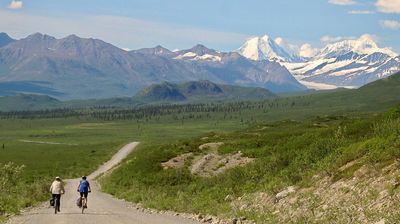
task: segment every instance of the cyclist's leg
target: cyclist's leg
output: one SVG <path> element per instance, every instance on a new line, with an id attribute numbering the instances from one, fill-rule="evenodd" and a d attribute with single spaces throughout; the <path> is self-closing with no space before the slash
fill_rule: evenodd
<path id="1" fill-rule="evenodd" d="M 55 201 L 56 197 L 56 194 L 52 194 L 52 198 L 54 203 L 56 200 Z M 57 206 L 55 204 L 52 206 Z"/>
<path id="2" fill-rule="evenodd" d="M 84 198 L 84 193 L 83 192 L 79 192 L 80 194 L 81 206 L 83 206 L 84 200 L 83 202 Z"/>
<path id="3" fill-rule="evenodd" d="M 57 203 L 58 211 L 60 211 L 60 204 L 61 194 L 57 194 L 56 196 L 57 198 Z"/>

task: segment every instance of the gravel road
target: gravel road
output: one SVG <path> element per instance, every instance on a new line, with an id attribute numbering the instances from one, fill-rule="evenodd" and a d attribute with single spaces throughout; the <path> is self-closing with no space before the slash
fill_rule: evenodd
<path id="1" fill-rule="evenodd" d="M 9 224 L 21 224 L 25 223 L 40 224 L 128 224 L 186 224 L 198 223 L 198 222 L 180 217 L 166 214 L 150 214 L 137 209 L 133 204 L 120 200 L 116 199 L 110 195 L 100 192 L 97 184 L 93 179 L 112 168 L 127 156 L 140 143 L 133 142 L 123 147 L 118 153 L 113 156 L 111 160 L 100 166 L 98 170 L 89 175 L 88 179 L 91 183 L 93 192 L 89 194 L 88 204 L 88 208 L 85 212 L 85 214 L 81 214 L 81 210 L 76 206 L 75 202 L 78 197 L 77 186 L 79 182 L 79 178 L 75 179 L 66 180 L 66 193 L 62 196 L 61 203 L 61 212 L 54 215 L 54 209 L 50 208 L 47 203 L 35 207 L 24 212 L 20 215 L 14 217 L 7 222 Z"/>

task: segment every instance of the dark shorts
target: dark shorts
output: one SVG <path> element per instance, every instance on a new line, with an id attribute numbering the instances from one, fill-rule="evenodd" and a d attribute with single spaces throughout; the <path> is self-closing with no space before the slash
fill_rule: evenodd
<path id="1" fill-rule="evenodd" d="M 60 207 L 60 204 L 61 194 L 52 194 L 53 199 L 54 201 L 57 197 L 57 206 Z"/>
<path id="2" fill-rule="evenodd" d="M 87 198 L 88 194 L 88 192 L 80 192 L 80 196 L 83 197 Z"/>

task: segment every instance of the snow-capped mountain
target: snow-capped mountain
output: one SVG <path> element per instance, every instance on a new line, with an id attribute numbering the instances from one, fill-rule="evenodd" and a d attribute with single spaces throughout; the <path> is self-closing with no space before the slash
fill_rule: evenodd
<path id="1" fill-rule="evenodd" d="M 370 35 L 366 34 L 355 40 L 343 40 L 335 43 L 329 44 L 324 48 L 323 48 L 317 58 L 332 58 L 341 56 L 351 52 L 353 52 L 361 55 L 366 54 L 380 53 L 385 54 L 392 57 L 396 57 L 398 55 L 388 48 L 379 48 L 378 45 Z"/>
<path id="2" fill-rule="evenodd" d="M 0 47 L 0 83 L 11 87 L 9 92 L 23 92 L 42 93 L 64 99 L 105 98 L 119 96 L 131 96 L 144 87 L 166 81 L 174 83 L 180 83 L 190 81 L 207 80 L 221 84 L 263 87 L 275 92 L 301 91 L 307 89 L 299 83 L 287 69 L 279 63 L 271 61 L 256 61 L 250 60 L 236 53 L 224 53 L 213 50 L 201 45 L 197 45 L 190 49 L 173 52 L 161 46 L 130 51 L 124 50 L 98 39 L 82 38 L 72 35 L 60 39 L 40 33 L 36 33 L 18 40 L 4 41 L 5 45 Z"/>
<path id="3" fill-rule="evenodd" d="M 370 35 L 363 35 L 357 39 L 344 40 L 329 44 L 319 51 L 314 57 L 306 59 L 302 62 L 287 59 L 282 57 L 278 62 L 287 67 L 302 84 L 314 89 L 330 89 L 339 87 L 356 88 L 364 85 L 368 83 L 391 75 L 400 70 L 400 61 L 398 55 L 389 48 L 380 48 Z M 245 51 L 237 51 L 247 58 L 254 60 L 276 59 L 276 56 L 264 54 L 265 58 L 255 57 L 247 52 L 251 50 Z M 244 46 L 248 46 L 250 42 L 246 42 Z M 258 48 L 260 52 L 262 48 Z M 280 51 L 285 49 L 280 48 Z M 291 57 L 296 59 L 296 56 Z M 285 55 L 283 52 L 281 55 Z"/>
<path id="4" fill-rule="evenodd" d="M 222 59 L 222 54 L 216 50 L 210 49 L 204 46 L 205 45 L 198 44 L 192 48 L 187 50 L 176 51 L 174 59 L 181 60 L 205 61 L 220 62 Z"/>
<path id="5" fill-rule="evenodd" d="M 301 58 L 297 56 L 288 53 L 271 38 L 267 35 L 260 37 L 254 37 L 247 40 L 246 43 L 236 50 L 238 53 L 250 59 L 255 60 L 272 60 L 280 62 L 300 62 Z"/>
<path id="6" fill-rule="evenodd" d="M 286 68 L 277 62 L 268 60 L 250 60 L 236 52 L 221 52 L 208 48 L 203 45 L 198 44 L 192 48 L 185 50 L 175 51 L 172 58 L 177 61 L 182 61 L 189 62 L 218 75 L 219 78 L 225 83 L 234 81 L 236 84 L 248 86 L 263 86 L 274 92 L 299 91 L 307 89 L 306 87 L 300 84 Z M 239 77 L 241 74 L 245 74 L 245 79 Z"/>

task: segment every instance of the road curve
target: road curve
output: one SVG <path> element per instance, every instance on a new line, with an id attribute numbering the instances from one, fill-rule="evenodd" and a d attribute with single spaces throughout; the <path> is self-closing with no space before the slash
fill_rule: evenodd
<path id="1" fill-rule="evenodd" d="M 102 165 L 98 169 L 88 176 L 89 181 L 91 181 L 92 191 L 89 195 L 88 204 L 88 208 L 85 212 L 85 214 L 81 214 L 81 210 L 77 207 L 75 203 L 78 196 L 76 189 L 79 182 L 79 178 L 66 180 L 66 193 L 62 196 L 61 203 L 61 212 L 56 215 L 54 213 L 54 209 L 50 208 L 46 203 L 22 213 L 21 215 L 12 218 L 6 223 L 11 224 L 26 224 L 24 223 L 38 224 L 124 224 L 193 224 L 198 222 L 180 217 L 164 214 L 150 214 L 139 211 L 131 203 L 116 199 L 112 196 L 99 191 L 99 187 L 93 179 L 112 168 L 125 158 L 131 152 L 132 152 L 139 143 L 133 142 L 126 145 L 121 149 L 107 162 Z"/>

